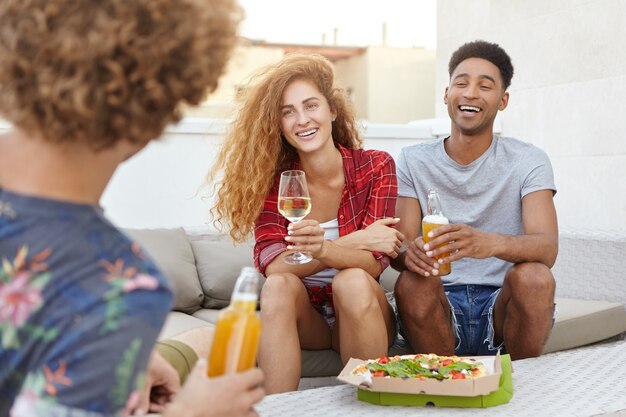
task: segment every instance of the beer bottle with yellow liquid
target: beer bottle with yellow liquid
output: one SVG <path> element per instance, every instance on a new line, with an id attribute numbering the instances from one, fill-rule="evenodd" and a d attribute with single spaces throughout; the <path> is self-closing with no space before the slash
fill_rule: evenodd
<path id="1" fill-rule="evenodd" d="M 428 192 L 428 198 L 426 216 L 423 217 L 422 222 L 422 237 L 424 242 L 428 243 L 430 240 L 427 233 L 438 227 L 449 224 L 449 220 L 443 215 L 441 208 L 441 204 L 437 189 L 430 189 Z M 451 273 L 451 263 L 441 264 L 440 262 L 439 267 L 439 276 L 444 276 Z M 445 253 L 435 258 L 438 260 L 449 255 L 449 253 Z M 438 248 L 447 244 L 445 243 L 438 246 Z"/>
<path id="2" fill-rule="evenodd" d="M 235 373 L 247 370 L 255 366 L 261 330 L 260 318 L 256 314 L 258 296 L 259 276 L 255 269 L 251 267 L 244 267 L 241 272 L 236 282 L 229 306 L 223 309 L 219 314 L 212 346 L 208 360 L 208 376 L 213 377 L 231 373 Z"/>

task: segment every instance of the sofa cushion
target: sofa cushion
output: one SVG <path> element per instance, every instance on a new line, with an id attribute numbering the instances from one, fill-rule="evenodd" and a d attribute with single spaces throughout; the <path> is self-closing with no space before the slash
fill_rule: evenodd
<path id="1" fill-rule="evenodd" d="M 204 236 L 201 240 L 192 240 L 191 244 L 196 260 L 198 277 L 204 294 L 203 308 L 219 309 L 228 305 L 231 297 L 235 282 L 244 266 L 253 266 L 252 243 L 248 242 L 242 244 L 234 245 L 228 236 Z"/>
<path id="2" fill-rule="evenodd" d="M 139 243 L 152 258 L 172 284 L 175 297 L 173 309 L 190 314 L 201 308 L 201 304 L 204 297 L 196 269 L 195 258 L 185 231 L 181 228 L 174 229 L 128 229 L 124 230 L 130 237 Z"/>
<path id="3" fill-rule="evenodd" d="M 556 321 L 545 347 L 543 353 L 548 353 L 581 346 L 604 340 L 622 333 L 626 331 L 626 312 L 622 304 L 612 302 L 556 298 L 557 314 Z"/>
<path id="4" fill-rule="evenodd" d="M 193 317 L 197 318 L 210 323 L 215 324 L 217 323 L 219 317 L 220 309 L 204 309 L 204 308 L 194 312 Z"/>
<path id="5" fill-rule="evenodd" d="M 301 350 L 301 362 L 302 366 L 301 371 L 301 377 L 315 377 L 336 376 L 341 372 L 343 365 L 339 353 L 330 349 L 326 349 L 322 350 Z"/>
<path id="6" fill-rule="evenodd" d="M 339 353 L 329 348 L 324 350 L 302 350 L 301 362 L 302 364 L 302 377 L 320 377 L 335 376 L 339 374 L 343 368 L 343 364 Z M 389 356 L 412 354 L 412 350 L 408 344 L 398 344 L 391 347 L 388 353 Z"/>
<path id="7" fill-rule="evenodd" d="M 395 284 L 400 273 L 389 265 L 383 272 L 380 277 L 379 281 L 382 287 L 387 291 L 393 292 Z"/>
<path id="8" fill-rule="evenodd" d="M 211 325 L 205 321 L 190 315 L 181 312 L 173 311 L 167 314 L 167 316 L 164 324 L 158 337 L 159 340 L 170 338 L 176 335 L 198 327 Z"/>

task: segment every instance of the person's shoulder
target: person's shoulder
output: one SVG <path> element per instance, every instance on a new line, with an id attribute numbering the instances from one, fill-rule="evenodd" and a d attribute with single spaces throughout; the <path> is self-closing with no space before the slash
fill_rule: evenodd
<path id="1" fill-rule="evenodd" d="M 431 154 L 437 150 L 441 143 L 443 139 L 435 139 L 429 140 L 421 141 L 411 145 L 402 148 L 401 153 L 401 157 L 411 159 L 424 157 Z"/>
<path id="2" fill-rule="evenodd" d="M 526 152 L 534 150 L 541 150 L 539 147 L 530 142 L 519 139 L 518 138 L 501 136 L 496 136 L 497 139 L 500 146 L 505 147 L 512 150 L 516 150 L 522 152 Z"/>
<path id="3" fill-rule="evenodd" d="M 355 167 L 362 167 L 365 165 L 371 165 L 378 166 L 393 163 L 393 158 L 387 151 L 372 149 L 364 149 L 360 148 L 356 149 L 340 148 L 342 152 L 343 157 L 352 159 Z"/>
<path id="4" fill-rule="evenodd" d="M 439 147 L 443 139 L 432 139 L 430 140 L 424 140 L 411 145 L 407 146 L 402 149 L 403 152 L 412 153 L 416 153 L 435 150 Z"/>
<path id="5" fill-rule="evenodd" d="M 357 149 L 353 151 L 355 151 L 361 158 L 368 159 L 375 161 L 382 161 L 387 160 L 393 157 L 387 152 L 382 150 L 374 149 Z"/>
<path id="6" fill-rule="evenodd" d="M 532 143 L 521 140 L 516 138 L 510 137 L 497 137 L 498 145 L 502 148 L 507 150 L 507 152 L 520 156 L 542 158 L 547 158 L 547 153 L 542 149 Z"/>
<path id="7" fill-rule="evenodd" d="M 170 284 L 155 260 L 149 252 L 136 240 L 132 236 L 110 224 L 105 223 L 103 231 L 107 234 L 106 241 L 107 239 L 106 247 L 110 250 L 101 262 L 105 269 L 109 270 L 111 265 L 120 266 L 128 274 L 133 271 L 129 281 L 143 281 L 136 289 L 160 290 L 170 294 L 172 290 Z"/>

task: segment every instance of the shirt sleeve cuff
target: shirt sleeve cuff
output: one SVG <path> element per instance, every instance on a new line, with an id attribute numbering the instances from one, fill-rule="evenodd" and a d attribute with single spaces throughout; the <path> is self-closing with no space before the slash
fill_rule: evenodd
<path id="1" fill-rule="evenodd" d="M 287 244 L 284 242 L 277 242 L 269 245 L 265 247 L 260 251 L 259 256 L 259 269 L 262 274 L 265 275 L 265 271 L 267 266 L 279 255 L 286 250 Z"/>
<path id="2" fill-rule="evenodd" d="M 372 255 L 379 261 L 381 268 L 381 274 L 390 264 L 390 257 L 385 254 L 381 252 L 372 252 Z"/>

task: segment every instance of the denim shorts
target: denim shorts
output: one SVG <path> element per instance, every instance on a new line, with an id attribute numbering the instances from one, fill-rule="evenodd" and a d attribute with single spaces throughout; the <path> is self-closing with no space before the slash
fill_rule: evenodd
<path id="1" fill-rule="evenodd" d="M 451 326 L 455 335 L 455 354 L 461 356 L 495 355 L 499 349 L 501 354 L 507 353 L 503 342 L 494 347 L 494 338 L 495 334 L 493 318 L 495 303 L 501 291 L 501 287 L 477 285 L 451 285 L 443 287 L 451 310 Z M 401 349 L 408 350 L 412 349 L 408 342 L 405 329 L 401 322 L 399 314 L 396 315 L 399 328 L 399 333 L 395 345 Z M 554 325 L 558 312 L 557 305 L 553 304 L 552 327 Z"/>
<path id="2" fill-rule="evenodd" d="M 501 287 L 477 285 L 456 285 L 443 287 L 451 310 L 451 326 L 455 335 L 455 354 L 464 356 L 493 355 L 499 350 L 502 354 L 506 353 L 502 342 L 499 346 L 494 346 L 494 336 L 493 311 L 497 297 L 500 293 Z M 403 350 L 412 349 L 408 342 L 405 329 L 401 321 L 400 316 L 396 310 L 396 315 L 399 331 L 395 346 Z"/>
<path id="3" fill-rule="evenodd" d="M 500 292 L 501 287 L 477 285 L 456 285 L 452 286 L 445 286 L 444 290 L 451 308 L 451 323 L 455 336 L 455 355 L 494 355 L 498 349 L 502 353 L 506 353 L 502 342 L 498 346 L 494 346 L 494 334 L 493 313 L 496 300 Z"/>

